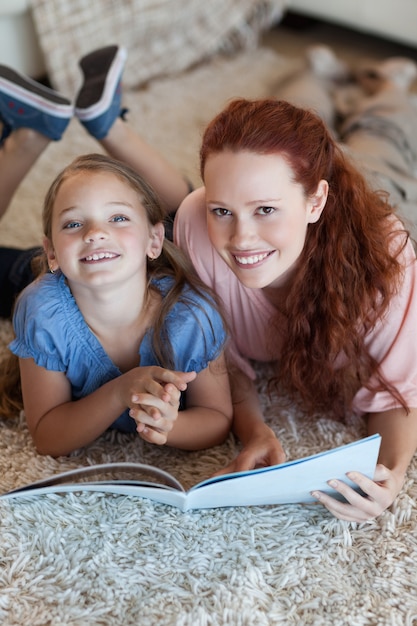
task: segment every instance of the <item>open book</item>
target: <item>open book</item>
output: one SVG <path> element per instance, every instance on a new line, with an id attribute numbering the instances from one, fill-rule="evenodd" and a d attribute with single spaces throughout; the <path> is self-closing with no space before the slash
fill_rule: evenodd
<path id="1" fill-rule="evenodd" d="M 333 478 L 341 479 L 354 487 L 344 474 L 349 471 L 357 471 L 373 478 L 381 440 L 380 435 L 374 435 L 343 446 L 311 456 L 277 465 L 210 478 L 197 484 L 187 491 L 171 474 L 150 465 L 126 463 L 116 463 L 88 466 L 58 474 L 0 495 L 1 499 L 33 496 L 41 494 L 86 491 L 96 491 L 144 497 L 157 502 L 175 506 L 182 510 L 237 506 L 266 505 L 293 503 L 306 503 L 316 501 L 311 495 L 312 490 L 320 490 L 340 498 L 339 494 L 330 488 L 327 481 Z"/>

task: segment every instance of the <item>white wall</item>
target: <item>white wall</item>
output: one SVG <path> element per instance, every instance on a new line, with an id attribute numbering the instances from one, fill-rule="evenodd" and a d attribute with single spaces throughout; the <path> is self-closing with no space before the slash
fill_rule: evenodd
<path id="1" fill-rule="evenodd" d="M 39 78 L 45 74 L 45 66 L 42 53 L 38 43 L 34 26 L 28 6 L 29 0 L 0 0 L 0 63 L 11 67 L 34 78 Z"/>
<path id="2" fill-rule="evenodd" d="M 287 8 L 305 15 L 319 18 L 367 33 L 387 38 L 408 46 L 417 46 L 417 0 L 288 0 Z"/>

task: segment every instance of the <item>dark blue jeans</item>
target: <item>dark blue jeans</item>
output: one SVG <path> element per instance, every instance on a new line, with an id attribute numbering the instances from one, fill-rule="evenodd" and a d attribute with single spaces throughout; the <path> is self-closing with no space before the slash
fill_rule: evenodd
<path id="1" fill-rule="evenodd" d="M 42 248 L 38 247 L 24 250 L 20 249 L 0 247 L 0 317 L 5 318 L 10 318 L 17 295 L 33 280 L 34 276 L 31 265 L 32 259 L 42 253 Z"/>

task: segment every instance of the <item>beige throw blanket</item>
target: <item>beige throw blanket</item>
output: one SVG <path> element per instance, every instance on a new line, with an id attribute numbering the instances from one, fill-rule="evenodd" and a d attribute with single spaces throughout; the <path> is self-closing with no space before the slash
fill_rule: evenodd
<path id="1" fill-rule="evenodd" d="M 220 52 L 231 52 L 244 48 L 254 48 L 262 31 L 267 27 L 281 18 L 287 0 L 70 0 L 31 0 L 33 17 L 44 55 L 49 77 L 56 88 L 70 96 L 79 81 L 78 69 L 68 60 L 77 59 L 91 50 L 113 42 L 125 46 L 129 53 L 124 79 L 125 86 L 136 86 L 157 76 L 175 74 Z"/>

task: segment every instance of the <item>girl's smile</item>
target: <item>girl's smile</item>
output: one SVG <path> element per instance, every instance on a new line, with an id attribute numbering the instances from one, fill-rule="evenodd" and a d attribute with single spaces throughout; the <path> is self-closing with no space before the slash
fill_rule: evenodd
<path id="1" fill-rule="evenodd" d="M 100 261 L 111 259 L 118 258 L 119 255 L 109 252 L 95 252 L 94 254 L 86 256 L 86 257 L 80 260 L 83 262 L 87 263 L 91 263 L 102 262 Z"/>
<path id="2" fill-rule="evenodd" d="M 218 253 L 246 287 L 263 288 L 267 286 L 280 286 L 286 282 L 303 248 L 308 225 L 319 219 L 327 197 L 327 183 L 322 180 L 315 196 L 306 199 L 302 186 L 294 182 L 292 170 L 282 156 L 275 154 L 261 154 L 245 151 L 235 152 L 226 151 L 209 156 L 205 166 L 204 177 L 206 191 L 207 217 L 210 240 Z"/>
<path id="3" fill-rule="evenodd" d="M 149 224 L 146 213 L 138 193 L 115 175 L 101 172 L 80 172 L 62 183 L 54 204 L 52 224 L 52 242 L 45 242 L 50 265 L 54 270 L 60 268 L 67 278 L 72 289 L 95 286 L 96 287 L 134 283 L 146 281 L 146 265 L 147 255 L 152 254 L 156 231 L 158 230 L 157 240 L 159 245 L 159 230 Z"/>

